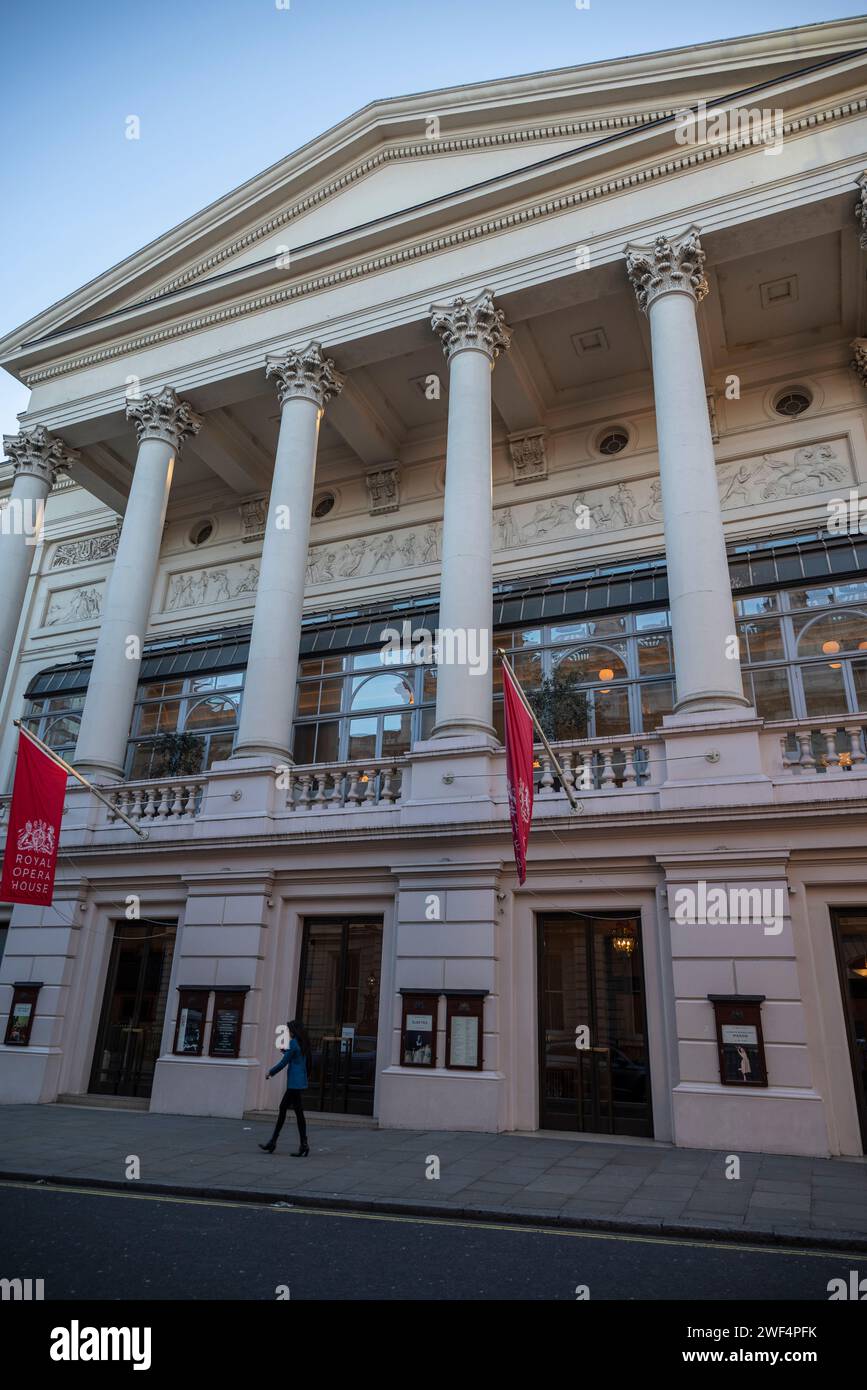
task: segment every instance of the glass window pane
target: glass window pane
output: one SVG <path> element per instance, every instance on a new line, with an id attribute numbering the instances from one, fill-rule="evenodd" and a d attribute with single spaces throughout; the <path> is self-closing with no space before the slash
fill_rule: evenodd
<path id="1" fill-rule="evenodd" d="M 567 674 L 582 683 L 589 683 L 619 679 L 626 677 L 627 669 L 622 657 L 611 647 L 589 645 L 564 654 L 557 664 L 556 669 L 558 673 Z"/>
<path id="2" fill-rule="evenodd" d="M 343 682 L 339 680 L 323 680 L 320 685 L 319 713 L 336 713 L 340 711 Z"/>
<path id="3" fill-rule="evenodd" d="M 778 597 L 775 593 L 770 595 L 752 596 L 739 599 L 735 601 L 735 611 L 738 616 L 744 617 L 761 615 L 778 611 Z"/>
<path id="4" fill-rule="evenodd" d="M 841 651 L 854 649 L 867 650 L 867 615 L 859 610 L 850 610 L 830 614 L 817 619 L 803 617 L 794 619 L 793 624 L 798 640 L 798 656 L 820 655 L 835 656 Z"/>
<path id="5" fill-rule="evenodd" d="M 297 694 L 296 717 L 301 718 L 307 716 L 315 715 L 318 711 L 320 683 L 319 681 L 299 683 Z"/>
<path id="6" fill-rule="evenodd" d="M 639 638 L 637 642 L 639 671 L 642 675 L 648 675 L 666 672 L 672 670 L 671 639 L 666 635 Z"/>
<path id="7" fill-rule="evenodd" d="M 400 674 L 395 673 L 365 678 L 354 678 L 353 683 L 352 709 L 377 709 L 395 705 L 412 704 L 412 691 Z"/>
<path id="8" fill-rule="evenodd" d="M 745 673 L 744 682 L 748 694 L 751 684 L 753 702 L 760 717 L 770 720 L 781 720 L 793 717 L 788 671 L 785 667 L 768 670 Z"/>
<path id="9" fill-rule="evenodd" d="M 834 591 L 832 587 L 825 588 L 789 591 L 790 608 L 816 608 L 828 606 L 834 602 Z"/>
<path id="10" fill-rule="evenodd" d="M 50 698 L 44 702 L 44 709 L 46 712 L 79 710 L 83 708 L 85 697 L 83 693 L 76 695 L 66 695 Z"/>
<path id="11" fill-rule="evenodd" d="M 233 750 L 234 738 L 234 732 L 228 732 L 214 735 L 210 737 L 205 767 L 209 768 L 215 762 L 230 758 Z"/>
<path id="12" fill-rule="evenodd" d="M 617 734 L 625 734 L 630 732 L 628 705 L 628 687 L 622 686 L 592 691 L 595 714 L 595 731 L 597 737 L 607 737 Z"/>
<path id="13" fill-rule="evenodd" d="M 376 749 L 376 741 L 377 719 L 373 718 L 358 718 L 350 721 L 349 736 L 349 759 L 357 759 L 375 757 Z"/>
<path id="14" fill-rule="evenodd" d="M 639 613 L 634 616 L 635 627 L 637 631 L 670 627 L 670 615 L 667 609 L 649 612 Z"/>
<path id="15" fill-rule="evenodd" d="M 167 732 L 172 732 L 177 730 L 180 709 L 180 701 L 176 700 L 163 703 L 154 703 L 140 707 L 138 727 L 137 731 L 141 734 L 149 734 Z"/>
<path id="16" fill-rule="evenodd" d="M 377 668 L 383 665 L 382 652 L 380 648 L 375 650 L 356 654 L 351 659 L 352 669 L 357 670 L 369 670 L 373 668 Z"/>
<path id="17" fill-rule="evenodd" d="M 183 690 L 183 680 L 152 683 L 139 688 L 138 699 L 156 699 L 166 696 L 180 695 Z"/>
<path id="18" fill-rule="evenodd" d="M 807 712 L 810 715 L 834 714 L 846 710 L 846 702 L 844 689 L 842 663 L 822 663 L 801 668 L 801 673 Z"/>
<path id="19" fill-rule="evenodd" d="M 184 729 L 190 730 L 231 725 L 236 721 L 237 711 L 235 703 L 226 697 L 216 696 L 200 701 L 188 708 Z"/>
<path id="20" fill-rule="evenodd" d="M 154 757 L 155 747 L 153 743 L 134 744 L 134 751 L 129 776 L 131 780 L 141 780 L 150 776 L 152 764 Z"/>
<path id="21" fill-rule="evenodd" d="M 382 756 L 394 756 L 407 752 L 410 746 L 411 738 L 411 713 L 393 714 L 383 716 Z"/>
<path id="22" fill-rule="evenodd" d="M 785 656 L 781 627 L 779 620 L 768 622 L 748 622 L 739 624 L 738 629 L 740 637 L 742 659 L 746 662 L 759 662 L 769 660 L 779 660 Z"/>
<path id="23" fill-rule="evenodd" d="M 343 657 L 333 657 L 323 658 L 322 665 L 323 674 L 329 675 L 332 674 L 340 674 L 343 670 Z"/>
<path id="24" fill-rule="evenodd" d="M 435 700 L 436 696 L 436 688 L 437 668 L 425 666 L 423 677 L 422 697 L 425 702 Z M 495 665 L 495 670 L 501 665 L 498 661 Z"/>
<path id="25" fill-rule="evenodd" d="M 295 763 L 300 765 L 311 764 L 314 759 L 316 725 L 312 724 L 296 725 L 294 731 L 293 756 Z"/>
<path id="26" fill-rule="evenodd" d="M 321 723 L 317 726 L 317 732 L 315 754 L 316 763 L 335 762 L 338 758 L 339 730 L 339 722 L 335 720 Z"/>
<path id="27" fill-rule="evenodd" d="M 299 677 L 302 678 L 320 675 L 322 663 L 320 658 L 302 660 L 299 664 Z"/>
<path id="28" fill-rule="evenodd" d="M 655 682 L 650 684 L 642 684 L 640 687 L 643 729 L 647 732 L 654 730 L 660 726 L 664 715 L 672 712 L 674 703 L 674 682 Z"/>
<path id="29" fill-rule="evenodd" d="M 836 585 L 834 591 L 836 601 L 845 603 L 864 602 L 867 598 L 867 581 L 855 581 L 848 583 Z"/>
<path id="30" fill-rule="evenodd" d="M 857 707 L 858 711 L 864 711 L 867 707 L 867 661 L 853 661 L 851 667 L 855 689 Z"/>
<path id="31" fill-rule="evenodd" d="M 59 750 L 74 744 L 77 740 L 80 724 L 79 718 L 75 716 L 57 718 L 49 723 L 42 737 L 44 742 L 54 749 Z"/>
<path id="32" fill-rule="evenodd" d="M 525 689 L 536 689 L 542 680 L 541 652 L 524 652 L 518 651 L 511 656 L 511 663 L 518 679 Z M 495 665 L 502 675 L 502 663 L 498 661 Z"/>

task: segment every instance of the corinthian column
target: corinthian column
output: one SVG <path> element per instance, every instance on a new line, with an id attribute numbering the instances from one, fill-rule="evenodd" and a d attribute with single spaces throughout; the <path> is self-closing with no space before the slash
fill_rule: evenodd
<path id="1" fill-rule="evenodd" d="M 696 318 L 696 306 L 709 292 L 697 227 L 691 227 L 676 239 L 660 236 L 648 245 L 633 244 L 626 247 L 627 270 L 641 308 L 650 320 L 654 392 L 677 693 L 676 711 L 712 710 L 745 705 L 739 661 L 729 657 L 730 639 L 736 631 Z"/>
<path id="2" fill-rule="evenodd" d="M 108 589 L 76 749 L 76 765 L 92 775 L 110 780 L 122 779 L 130 726 L 160 550 L 164 522 L 175 461 L 186 438 L 197 433 L 203 420 L 168 386 L 127 403 L 126 416 L 135 423 L 139 447 L 134 473 Z"/>
<path id="3" fill-rule="evenodd" d="M 463 298 L 431 307 L 431 326 L 440 339 L 449 365 L 449 399 L 442 556 L 435 738 L 455 736 L 467 741 L 492 744 L 496 742 L 492 721 L 491 631 L 492 627 L 492 508 L 491 373 L 498 354 L 508 349 L 511 337 L 502 310 L 495 308 L 492 292 L 486 289 L 470 301 Z"/>
<path id="4" fill-rule="evenodd" d="M 4 449 L 15 471 L 9 500 L 0 513 L 0 692 L 5 683 L 32 564 L 34 548 L 41 543 L 45 502 L 56 479 L 57 471 L 76 461 L 78 455 L 41 425 L 14 436 L 4 436 Z"/>
<path id="5" fill-rule="evenodd" d="M 305 348 L 266 359 L 266 377 L 275 379 L 281 407 L 281 421 L 265 531 L 238 737 L 234 756 L 288 759 L 293 717 L 319 426 L 327 401 L 341 391 L 343 379 L 330 359 L 323 357 L 320 343 L 312 342 Z"/>

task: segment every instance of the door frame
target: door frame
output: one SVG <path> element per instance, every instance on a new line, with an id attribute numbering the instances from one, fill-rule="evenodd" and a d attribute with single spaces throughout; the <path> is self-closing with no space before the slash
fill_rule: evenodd
<path id="1" fill-rule="evenodd" d="M 840 1003 L 850 1061 L 852 1084 L 863 1149 L 867 1155 L 867 1095 L 859 1077 L 859 1058 L 847 992 L 846 968 L 841 947 L 839 923 L 839 917 L 864 911 L 865 923 L 864 935 L 867 940 L 867 908 L 831 906 L 830 912 L 833 946 L 840 992 Z"/>
<path id="2" fill-rule="evenodd" d="M 544 919 L 567 918 L 572 915 L 584 920 L 591 918 L 595 921 L 632 919 L 636 929 L 640 954 L 641 1004 L 645 1057 L 647 1069 L 647 1104 L 650 1128 L 650 1134 L 639 1137 L 652 1140 L 656 1138 L 656 1122 L 651 1064 L 651 1049 L 647 981 L 647 965 L 643 916 L 640 906 L 625 910 L 608 908 L 600 909 L 551 908 L 535 912 L 536 942 L 537 1086 L 536 1120 L 539 1129 L 544 1129 L 543 1112 L 545 1092 L 546 1050 L 543 1010 L 544 977 Z M 615 1140 L 627 1137 L 614 1131 L 583 1130 L 577 1127 L 574 1131 L 564 1129 L 563 1134 L 597 1135 Z M 592 1004 L 597 993 L 594 972 L 590 969 L 587 981 L 588 997 Z M 589 964 L 591 957 L 595 957 L 595 928 L 592 946 L 589 932 L 585 944 L 585 961 Z M 612 1121 L 614 1105 L 612 1085 L 611 1101 Z"/>
<path id="3" fill-rule="evenodd" d="M 383 915 L 372 913 L 305 914 L 300 916 L 301 933 L 298 971 L 293 1018 L 302 1019 L 309 938 L 308 925 L 337 926 L 345 929 L 342 943 L 339 982 L 337 987 L 341 1010 L 345 993 L 350 925 L 354 925 L 378 928 L 380 933 L 380 967 L 377 1004 L 377 1020 L 370 1116 L 376 1116 L 382 1021 L 386 923 Z M 332 1114 L 355 1113 L 351 1111 L 324 1111 L 316 1113 Z"/>
<path id="4" fill-rule="evenodd" d="M 89 1051 L 89 1066 L 86 1074 L 83 1094 L 98 1096 L 103 1095 L 127 1096 L 133 1099 L 150 1099 L 156 1079 L 156 1069 L 164 1050 L 166 1029 L 174 1014 L 172 989 L 179 955 L 178 946 L 181 929 L 180 919 L 176 918 L 173 923 L 174 930 L 171 959 L 168 968 L 163 1016 L 159 1026 L 159 1036 L 151 1087 L 146 1097 L 140 1097 L 128 1092 L 113 1092 L 94 1090 L 94 1078 L 97 1071 L 97 1054 L 110 1006 L 110 999 L 114 995 L 120 958 L 118 929 L 154 926 L 165 930 L 170 924 L 145 916 L 132 920 L 111 916 L 107 921 L 106 941 L 107 958 L 102 978 L 101 999 L 96 1019 L 96 1025 Z M 139 979 L 136 992 L 136 1009 L 140 1008 L 144 987 L 144 970 L 142 961 L 139 968 Z"/>

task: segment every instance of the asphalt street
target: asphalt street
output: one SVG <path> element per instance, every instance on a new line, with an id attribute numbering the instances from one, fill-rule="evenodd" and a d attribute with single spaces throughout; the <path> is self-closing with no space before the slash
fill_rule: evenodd
<path id="1" fill-rule="evenodd" d="M 3 1253 L 2 1277 L 44 1279 L 45 1300 L 362 1300 L 575 1300 L 584 1285 L 591 1300 L 828 1300 L 829 1279 L 867 1276 L 867 1255 L 715 1243 L 703 1241 L 513 1226 L 462 1221 L 305 1210 L 283 1205 L 259 1205 L 4 1183 L 0 1185 L 0 1249 Z"/>

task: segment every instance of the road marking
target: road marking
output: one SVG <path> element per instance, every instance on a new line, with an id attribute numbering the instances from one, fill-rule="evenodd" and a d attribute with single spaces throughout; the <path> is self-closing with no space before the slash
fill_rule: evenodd
<path id="1" fill-rule="evenodd" d="M 679 1247 L 854 1261 L 864 1263 L 867 1253 L 733 1242 L 723 1242 L 684 1237 L 581 1230 L 486 1220 L 468 1220 L 451 1217 L 416 1216 L 390 1213 L 374 1213 L 316 1207 L 310 1208 L 295 1204 L 280 1205 L 272 1201 L 248 1202 L 217 1198 L 202 1198 L 58 1184 L 0 1180 L 0 1188 L 171 1203 L 185 1205 L 198 1205 L 250 1211 L 255 1210 L 284 1214 L 450 1227 L 469 1230 L 495 1230 L 528 1234 L 645 1244 L 673 1245 Z"/>

